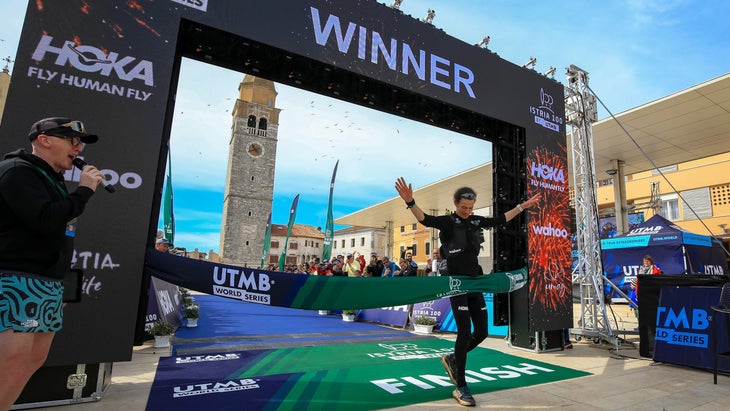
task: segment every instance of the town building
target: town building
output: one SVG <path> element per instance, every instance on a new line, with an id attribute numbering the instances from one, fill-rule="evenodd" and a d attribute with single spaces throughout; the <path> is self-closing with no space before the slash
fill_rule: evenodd
<path id="1" fill-rule="evenodd" d="M 332 255 L 345 255 L 348 253 L 363 255 L 369 263 L 370 254 L 375 253 L 380 259 L 384 256 L 388 256 L 386 246 L 386 234 L 384 228 L 374 227 L 351 226 L 334 232 L 333 239 Z"/>

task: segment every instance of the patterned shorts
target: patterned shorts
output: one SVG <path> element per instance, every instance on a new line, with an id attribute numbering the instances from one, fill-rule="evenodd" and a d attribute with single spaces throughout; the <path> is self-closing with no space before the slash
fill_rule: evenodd
<path id="1" fill-rule="evenodd" d="M 0 273 L 0 332 L 11 329 L 17 332 L 56 332 L 62 328 L 63 316 L 63 286 L 61 281 L 48 281 L 40 279 Z"/>

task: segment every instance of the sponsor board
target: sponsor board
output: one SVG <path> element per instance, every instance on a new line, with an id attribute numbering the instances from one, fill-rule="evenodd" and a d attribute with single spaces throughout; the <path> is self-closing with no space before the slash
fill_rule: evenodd
<path id="1" fill-rule="evenodd" d="M 659 304 L 657 308 L 656 318 L 654 360 L 676 364 L 708 369 L 712 368 L 712 345 L 711 341 L 713 313 L 710 306 L 719 300 L 720 287 L 679 287 L 663 286 L 661 290 Z M 727 352 L 730 348 L 728 338 L 718 338 L 719 352 Z M 718 324 L 718 336 L 727 336 L 727 324 L 721 320 Z M 720 370 L 727 367 L 727 363 L 720 361 L 719 366 Z"/>

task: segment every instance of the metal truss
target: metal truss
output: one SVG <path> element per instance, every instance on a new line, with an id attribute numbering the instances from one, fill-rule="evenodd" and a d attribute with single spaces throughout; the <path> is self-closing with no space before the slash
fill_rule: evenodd
<path id="1" fill-rule="evenodd" d="M 574 192 L 574 204 L 576 220 L 575 246 L 577 251 L 577 263 L 572 273 L 573 284 L 579 284 L 581 311 L 578 327 L 570 330 L 571 334 L 593 338 L 596 343 L 602 340 L 618 344 L 618 340 L 614 335 L 607 317 L 604 299 L 604 288 L 598 217 L 597 195 L 596 190 L 597 186 L 593 146 L 592 125 L 597 119 L 596 99 L 588 87 L 588 73 L 572 64 L 567 70 L 568 85 L 565 90 L 566 122 L 571 128 L 568 138 L 569 148 L 572 154 L 572 180 Z"/>

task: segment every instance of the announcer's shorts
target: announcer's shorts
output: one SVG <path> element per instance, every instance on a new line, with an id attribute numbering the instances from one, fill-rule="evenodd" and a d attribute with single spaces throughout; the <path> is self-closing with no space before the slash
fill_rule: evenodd
<path id="1" fill-rule="evenodd" d="M 61 281 L 52 281 L 0 272 L 0 332 L 11 329 L 17 332 L 56 332 L 62 328 L 63 316 L 63 286 Z"/>

